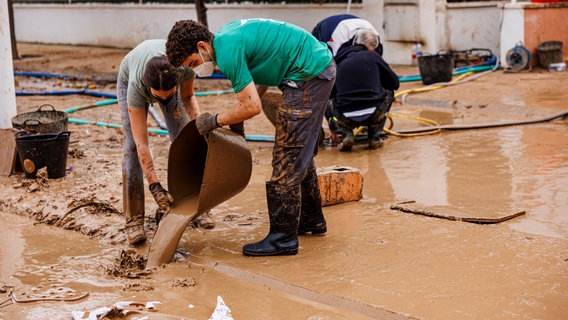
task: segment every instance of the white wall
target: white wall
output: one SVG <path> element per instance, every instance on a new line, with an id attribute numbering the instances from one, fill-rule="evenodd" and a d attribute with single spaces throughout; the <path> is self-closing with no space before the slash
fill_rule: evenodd
<path id="1" fill-rule="evenodd" d="M 413 32 L 414 37 L 407 36 L 400 36 L 406 41 L 396 41 L 391 37 L 385 45 L 384 58 L 391 63 L 402 64 L 411 64 L 411 49 L 414 42 L 422 42 L 423 52 L 434 54 L 441 50 L 466 50 L 474 48 L 490 49 L 494 54 L 499 55 L 501 35 L 500 27 L 501 9 L 498 2 L 465 2 L 449 4 L 444 0 L 385 0 L 385 10 L 394 16 L 385 17 L 387 24 L 394 18 L 401 20 L 407 18 L 401 26 L 407 30 L 394 32 L 407 35 L 409 29 L 416 28 Z M 396 17 L 395 11 L 399 8 L 407 13 L 406 17 Z M 412 5 L 416 3 L 416 8 Z"/>
<path id="2" fill-rule="evenodd" d="M 14 4 L 16 34 L 18 41 L 59 44 L 79 44 L 131 48 L 143 40 L 151 38 L 165 38 L 175 21 L 183 19 L 196 19 L 196 13 L 193 5 L 165 4 L 75 4 L 71 5 L 51 4 Z M 424 45 L 424 51 L 434 53 L 443 49 L 463 50 L 478 47 L 498 50 L 501 37 L 498 29 L 500 8 L 494 3 L 489 6 L 477 7 L 465 4 L 459 4 L 448 7 L 445 0 L 363 0 L 363 4 L 352 4 L 350 13 L 370 21 L 379 32 L 384 40 L 384 57 L 390 64 L 411 64 L 411 48 L 414 41 L 421 41 Z M 235 19 L 256 17 L 271 18 L 291 22 L 310 31 L 322 19 L 328 16 L 346 12 L 346 4 L 216 4 L 210 4 L 207 8 L 208 23 L 212 32 L 216 32 L 224 24 Z M 410 1 L 414 3 L 414 15 L 420 18 L 409 38 L 399 39 L 388 40 L 385 36 L 385 3 L 389 3 L 392 8 Z M 396 18 L 396 22 L 403 21 L 398 28 L 405 28 L 410 22 L 404 15 Z"/>
<path id="3" fill-rule="evenodd" d="M 196 13 L 193 5 L 181 5 L 147 4 L 143 5 L 127 4 L 77 4 L 69 5 L 47 4 L 16 4 L 15 9 L 15 24 L 18 41 L 66 44 L 78 44 L 101 45 L 117 47 L 132 47 L 145 39 L 166 37 L 170 29 L 176 21 L 184 19 L 196 19 Z M 224 24 L 235 19 L 259 17 L 283 20 L 293 23 L 311 31 L 318 21 L 330 15 L 345 13 L 346 5 L 264 5 L 217 4 L 208 6 L 207 14 L 209 27 L 212 32 L 216 32 Z M 362 17 L 366 16 L 363 4 L 351 5 L 351 13 Z"/>
<path id="4" fill-rule="evenodd" d="M 508 51 L 520 42 L 522 43 L 525 38 L 524 29 L 524 11 L 522 6 L 517 4 L 506 4 L 503 8 L 503 26 L 500 39 L 501 46 L 500 51 L 501 61 L 502 65 L 507 66 L 506 56 Z"/>
<path id="5" fill-rule="evenodd" d="M 11 36 L 9 20 L 9 15 L 7 1 L 2 1 L 0 4 L 0 129 L 10 128 L 12 127 L 11 120 L 16 114 L 16 109 L 15 88 L 13 72 L 11 41 Z"/>
<path id="6" fill-rule="evenodd" d="M 494 54 L 499 55 L 501 46 L 500 40 L 501 34 L 500 28 L 501 10 L 494 4 L 489 4 L 477 3 L 476 5 L 468 4 L 462 4 L 458 7 L 452 6 L 447 12 L 447 24 L 446 28 L 447 40 L 446 48 L 453 50 L 465 50 L 473 48 L 477 48 L 490 49 Z"/>

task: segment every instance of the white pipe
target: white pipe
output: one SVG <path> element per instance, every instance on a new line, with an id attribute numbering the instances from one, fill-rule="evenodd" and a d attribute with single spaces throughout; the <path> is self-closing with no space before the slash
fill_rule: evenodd
<path id="1" fill-rule="evenodd" d="M 12 128 L 11 119 L 17 114 L 16 105 L 14 78 L 11 45 L 11 38 L 7 0 L 0 0 L 0 129 Z"/>

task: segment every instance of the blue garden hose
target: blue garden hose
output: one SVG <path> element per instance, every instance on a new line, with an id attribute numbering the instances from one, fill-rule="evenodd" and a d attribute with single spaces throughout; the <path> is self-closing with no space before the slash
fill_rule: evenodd
<path id="1" fill-rule="evenodd" d="M 96 102 L 92 104 L 82 105 L 69 108 L 64 110 L 64 112 L 69 113 L 71 113 L 85 109 L 87 109 L 93 107 L 98 107 L 105 106 L 118 103 L 116 99 L 109 99 L 111 100 L 107 100 Z"/>
<path id="2" fill-rule="evenodd" d="M 469 66 L 456 68 L 452 71 L 453 76 L 459 75 L 470 72 L 478 72 L 490 70 L 495 68 L 495 63 L 496 59 L 492 59 L 490 64 L 474 66 Z M 406 82 L 421 81 L 422 79 L 421 75 L 417 74 L 418 75 L 409 75 L 399 76 L 399 82 Z"/>
<path id="3" fill-rule="evenodd" d="M 62 74 L 42 72 L 15 71 L 14 72 L 14 76 L 20 76 L 39 77 L 46 78 L 50 77 L 54 78 L 69 79 L 83 80 L 97 82 L 116 82 L 116 80 L 112 80 L 93 78 L 88 78 L 77 76 L 73 76 Z M 221 73 L 215 73 L 210 76 L 206 77 L 201 77 L 197 76 L 198 78 L 207 79 L 226 79 L 225 75 Z"/>
<path id="4" fill-rule="evenodd" d="M 47 95 L 68 95 L 81 94 L 99 97 L 104 97 L 113 98 L 117 99 L 115 94 L 101 92 L 82 89 L 83 90 L 72 90 L 54 91 L 34 92 L 30 92 L 22 91 L 16 92 L 16 96 L 26 96 Z"/>
<path id="5" fill-rule="evenodd" d="M 93 124 L 101 127 L 116 128 L 121 129 L 123 125 L 117 124 L 101 122 L 98 122 L 87 120 L 68 118 L 69 123 L 78 124 Z M 274 142 L 274 136 L 253 134 L 251 135 L 246 135 L 245 140 L 253 142 Z M 167 130 L 160 129 L 148 128 L 148 132 L 153 133 L 160 135 L 167 135 L 169 134 Z"/>
<path id="6" fill-rule="evenodd" d="M 94 91 L 82 89 L 82 90 L 53 91 L 49 92 L 16 92 L 16 96 L 49 95 L 60 95 L 83 94 L 101 97 L 108 97 L 113 99 L 97 102 L 90 105 L 85 105 L 73 107 L 65 110 L 65 112 L 70 113 L 87 108 L 104 106 L 116 103 L 117 96 L 114 94 Z M 458 75 L 470 72 L 486 71 L 494 68 L 497 66 L 488 64 L 479 66 L 456 68 L 452 74 Z M 69 123 L 80 124 L 95 124 L 98 126 L 113 128 L 122 128 L 123 125 L 70 118 L 68 118 Z M 31 72 L 19 72 L 17 71 L 13 73 L 17 75 L 41 77 L 57 77 L 66 79 L 70 79 L 74 77 L 65 75 L 49 73 Z M 269 142 L 274 142 L 274 137 L 266 135 L 246 135 L 246 141 Z M 232 88 L 227 90 L 222 90 L 199 92 L 195 93 L 195 96 L 219 95 L 223 94 L 234 93 Z M 399 76 L 401 82 L 419 81 L 423 78 L 419 75 L 411 75 L 407 76 Z M 164 129 L 158 129 L 148 128 L 148 132 L 163 135 L 167 135 L 168 131 Z M 213 78 L 224 78 L 223 74 L 215 74 Z M 489 61 L 495 64 L 496 60 Z M 156 118 L 153 113 L 150 114 Z M 156 119 L 159 124 L 161 122 Z"/>

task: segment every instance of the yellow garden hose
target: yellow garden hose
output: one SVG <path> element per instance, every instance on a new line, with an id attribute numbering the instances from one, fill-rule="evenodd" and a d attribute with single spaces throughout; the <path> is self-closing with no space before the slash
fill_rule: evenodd
<path id="1" fill-rule="evenodd" d="M 475 73 L 471 72 L 468 72 L 461 75 L 446 84 L 434 85 L 423 87 L 411 89 L 409 89 L 398 92 L 394 95 L 395 99 L 405 94 L 415 93 L 420 92 L 425 92 L 434 90 L 442 88 L 452 84 L 461 80 Z"/>
<path id="2" fill-rule="evenodd" d="M 387 113 L 387 117 L 390 123 L 388 128 L 383 128 L 384 132 L 390 135 L 401 137 L 409 137 L 425 135 L 436 134 L 442 131 L 439 129 L 434 129 L 430 131 L 421 132 L 417 133 L 399 133 L 391 130 L 394 125 L 393 117 L 417 121 L 423 123 L 436 127 L 440 125 L 435 121 L 421 117 L 417 117 L 407 116 L 403 115 L 394 113 Z M 417 88 L 405 90 L 398 92 L 394 95 L 395 99 L 403 95 L 407 94 L 431 91 L 442 88 L 460 81 L 469 76 L 475 73 L 473 72 L 467 72 L 457 77 L 448 83 Z M 358 135 L 364 128 L 364 126 L 360 126 L 355 130 L 354 135 Z"/>
<path id="3" fill-rule="evenodd" d="M 440 124 L 435 121 L 426 118 L 420 117 L 416 117 L 408 116 L 400 114 L 388 113 L 388 118 L 390 123 L 389 128 L 383 128 L 383 131 L 388 134 L 399 137 L 409 137 L 425 135 L 441 133 L 441 129 L 437 129 L 425 132 L 415 133 L 400 133 L 390 130 L 393 126 L 393 122 L 392 118 L 395 117 L 404 119 L 413 120 L 430 125 L 437 127 Z"/>

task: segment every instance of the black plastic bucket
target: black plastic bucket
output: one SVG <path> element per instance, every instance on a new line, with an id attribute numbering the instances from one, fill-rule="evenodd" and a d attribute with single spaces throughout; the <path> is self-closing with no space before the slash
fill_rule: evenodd
<path id="1" fill-rule="evenodd" d="M 548 69 L 549 64 L 563 62 L 563 42 L 559 41 L 548 41 L 542 43 L 537 47 L 537 51 L 539 60 L 539 63 L 542 68 Z"/>
<path id="2" fill-rule="evenodd" d="M 34 133 L 46 134 L 51 133 L 59 133 L 67 130 L 68 124 L 68 113 L 61 111 L 57 111 L 51 104 L 43 104 L 34 112 L 30 112 L 17 115 L 12 118 L 12 124 L 15 129 L 25 130 Z M 52 110 L 43 110 L 43 107 L 50 107 Z"/>
<path id="3" fill-rule="evenodd" d="M 418 57 L 418 63 L 419 69 L 423 84 L 427 85 L 435 83 L 444 82 L 448 82 L 452 80 L 453 62 L 452 55 L 448 54 L 438 54 L 434 55 L 425 55 Z"/>
<path id="4" fill-rule="evenodd" d="M 24 170 L 25 178 L 35 178 L 38 170 L 44 167 L 47 169 L 48 178 L 56 179 L 64 177 L 66 172 L 67 157 L 69 142 L 70 132 L 66 131 L 55 134 L 39 134 L 31 135 L 25 130 L 15 132 L 15 138 L 19 156 Z"/>

